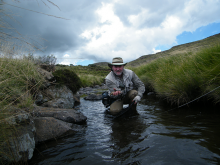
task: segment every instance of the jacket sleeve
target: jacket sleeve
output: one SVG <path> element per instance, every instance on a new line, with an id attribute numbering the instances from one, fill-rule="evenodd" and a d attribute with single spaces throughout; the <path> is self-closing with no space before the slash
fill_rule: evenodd
<path id="1" fill-rule="evenodd" d="M 109 92 L 110 90 L 110 93 L 114 91 L 114 87 L 116 90 L 117 91 L 121 91 L 121 89 L 117 87 L 117 85 L 115 83 L 108 79 L 105 79 L 106 87 L 107 85 Z"/>
<path id="2" fill-rule="evenodd" d="M 132 82 L 134 83 L 135 88 L 137 88 L 138 94 L 142 99 L 143 94 L 145 91 L 145 87 L 144 83 L 140 80 L 138 76 L 133 72 L 132 78 Z"/>

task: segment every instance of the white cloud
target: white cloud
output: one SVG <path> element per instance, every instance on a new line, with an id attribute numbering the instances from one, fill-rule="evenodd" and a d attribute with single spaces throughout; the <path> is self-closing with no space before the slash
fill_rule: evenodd
<path id="1" fill-rule="evenodd" d="M 154 47 L 152 51 L 153 51 L 153 54 L 155 54 L 159 52 L 161 52 L 161 50 L 156 50 Z"/>
<path id="2" fill-rule="evenodd" d="M 62 57 L 66 58 L 64 57 L 69 57 L 71 55 L 68 54 L 66 54 Z"/>
<path id="3" fill-rule="evenodd" d="M 166 45 L 172 46 L 176 44 L 176 37 L 185 31 L 193 32 L 199 27 L 207 25 L 211 23 L 220 21 L 220 0 L 156 0 L 152 1 L 148 0 L 116 0 L 112 1 L 106 0 L 101 1 L 81 0 L 68 0 L 64 1 L 56 0 L 51 0 L 61 8 L 61 12 L 54 6 L 49 11 L 46 6 L 42 5 L 38 11 L 48 12 L 55 15 L 62 14 L 61 16 L 71 20 L 65 20 L 53 18 L 19 9 L 16 9 L 22 17 L 18 18 L 23 27 L 19 26 L 21 30 L 17 29 L 21 33 L 25 33 L 25 35 L 33 36 L 33 34 L 37 34 L 46 40 L 43 46 L 48 48 L 46 54 L 53 54 L 57 57 L 61 58 L 60 62 L 67 64 L 74 64 L 75 60 L 84 59 L 92 60 L 96 62 L 105 61 L 111 61 L 114 56 L 122 56 L 126 62 L 133 60 L 143 55 L 149 54 L 157 52 L 156 47 Z M 23 3 L 22 1 L 18 4 L 22 7 L 36 10 L 36 2 L 28 1 L 28 3 Z M 67 55 L 69 55 L 67 60 Z"/>
<path id="4" fill-rule="evenodd" d="M 169 13 L 163 13 L 163 18 L 159 24 L 159 26 L 148 26 L 147 22 L 150 18 L 150 16 L 158 17 L 162 14 L 160 12 L 152 14 L 151 15 L 150 11 L 147 7 L 139 6 L 131 6 L 129 7 L 139 8 L 139 12 L 132 14 L 128 15 L 127 19 L 130 23 L 130 27 L 123 24 L 118 16 L 114 12 L 114 5 L 117 5 L 117 3 L 113 4 L 114 3 L 109 4 L 103 3 L 101 8 L 96 11 L 100 19 L 98 23 L 107 23 L 92 29 L 87 29 L 81 36 L 91 40 L 82 50 L 94 54 L 98 57 L 102 57 L 107 61 L 116 56 L 121 56 L 127 61 L 133 60 L 143 55 L 153 53 L 160 51 L 154 49 L 159 45 L 171 45 L 176 44 L 176 37 L 180 34 L 185 31 L 192 31 L 203 25 L 210 23 L 209 19 L 219 10 L 220 11 L 220 2 L 217 0 L 205 1 L 191 0 L 187 0 L 189 1 L 184 1 L 185 3 L 180 10 L 169 11 Z M 220 16 L 215 16 L 216 18 L 211 21 L 220 20 Z M 163 10 L 163 6 L 158 6 L 158 11 Z M 209 15 L 204 18 L 205 14 L 205 13 Z M 129 1 L 125 4 L 129 6 Z M 214 11 L 210 8 L 214 7 Z M 121 1 L 118 2 L 122 3 Z M 218 7 L 215 6 L 219 5 Z"/>
<path id="5" fill-rule="evenodd" d="M 119 34 L 120 36 L 121 31 L 123 30 L 123 26 L 118 17 L 114 15 L 112 8 L 114 6 L 111 4 L 104 4 L 103 2 L 103 5 L 101 9 L 99 9 L 96 11 L 98 15 L 100 18 L 99 23 L 100 23 L 104 24 L 100 27 L 96 27 L 90 30 L 86 30 L 81 36 L 91 40 L 91 41 L 87 46 L 88 51 L 90 51 L 95 48 L 99 48 L 103 46 L 107 46 L 108 44 L 112 44 Z"/>

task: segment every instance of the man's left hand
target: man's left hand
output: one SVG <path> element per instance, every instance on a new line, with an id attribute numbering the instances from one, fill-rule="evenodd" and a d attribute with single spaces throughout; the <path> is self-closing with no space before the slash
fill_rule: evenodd
<path id="1" fill-rule="evenodd" d="M 115 87 L 114 89 L 114 92 L 111 93 L 111 95 L 116 96 L 120 95 L 122 92 L 120 91 L 116 91 Z"/>
<path id="2" fill-rule="evenodd" d="M 141 100 L 141 97 L 140 96 L 137 96 L 132 100 L 136 103 L 135 104 Z"/>

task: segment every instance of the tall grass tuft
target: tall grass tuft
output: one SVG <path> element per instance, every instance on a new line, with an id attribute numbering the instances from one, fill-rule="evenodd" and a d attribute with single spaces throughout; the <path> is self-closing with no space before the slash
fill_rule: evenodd
<path id="1" fill-rule="evenodd" d="M 9 139 L 13 139 L 16 140 L 16 134 L 17 130 L 15 126 L 10 124 L 10 120 L 13 116 L 17 116 L 25 111 L 27 112 L 31 112 L 32 106 L 34 102 L 33 97 L 44 81 L 43 77 L 37 72 L 37 66 L 33 62 L 26 59 L 17 59 L 2 57 L 0 60 L 0 127 L 1 131 L 0 138 L 0 162 L 4 164 L 2 161 L 4 155 L 9 158 L 13 159 L 13 154 L 10 150 L 5 148 L 5 144 L 9 144 L 8 148 L 10 148 Z M 5 153 L 5 149 L 9 152 Z"/>
<path id="2" fill-rule="evenodd" d="M 7 109 L 7 107 L 11 105 L 15 105 L 19 107 L 20 108 L 25 107 L 25 105 L 29 103 L 29 97 L 33 91 L 37 89 L 41 84 L 43 80 L 42 76 L 38 73 L 36 65 L 34 65 L 34 63 L 27 60 L 15 59 L 4 58 L 0 58 L 0 76 L 1 74 L 0 81 L 0 106 L 1 110 Z"/>
<path id="3" fill-rule="evenodd" d="M 160 58 L 154 61 L 149 64 L 141 66 L 137 68 L 132 68 L 145 84 L 147 88 L 151 88 L 156 92 L 158 96 L 166 99 L 172 103 L 176 104 L 180 104 L 185 103 L 191 100 L 201 96 L 205 94 L 219 86 L 220 86 L 220 46 L 218 45 L 213 47 L 204 49 L 199 52 L 195 53 L 188 53 L 170 56 L 164 58 Z M 208 99 L 212 100 L 216 103 L 220 103 L 220 89 L 218 89 L 208 95 Z"/>

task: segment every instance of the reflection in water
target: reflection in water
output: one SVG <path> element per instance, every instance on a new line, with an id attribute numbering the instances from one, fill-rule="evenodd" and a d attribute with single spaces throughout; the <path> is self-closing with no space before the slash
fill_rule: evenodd
<path id="1" fill-rule="evenodd" d="M 141 147 L 141 146 L 138 147 L 135 145 L 141 143 L 147 136 L 146 137 L 142 137 L 142 133 L 146 130 L 147 126 L 143 119 L 139 118 L 138 114 L 135 116 L 131 116 L 127 118 L 124 117 L 117 120 L 113 122 L 112 127 L 111 139 L 114 145 L 110 147 L 113 149 L 112 156 L 112 158 L 115 158 L 121 161 L 124 161 L 128 159 L 132 159 L 136 157 L 139 154 L 148 148 L 149 147 L 145 146 Z M 136 163 L 138 162 L 137 160 Z"/>
<path id="2" fill-rule="evenodd" d="M 43 165 L 56 164 L 63 165 L 98 164 L 102 165 L 107 164 L 117 165 L 118 164 L 165 164 L 197 164 L 201 165 L 212 164 L 218 164 L 220 161 L 220 129 L 219 114 L 208 113 L 200 107 L 186 108 L 182 108 L 175 111 L 167 111 L 171 107 L 167 107 L 152 97 L 146 96 L 137 107 L 138 114 L 119 118 L 114 120 L 109 116 L 104 113 L 105 109 L 100 101 L 86 101 L 82 99 L 78 109 L 88 117 L 87 124 L 82 126 L 82 130 L 73 136 L 69 137 L 42 145 L 44 147 L 38 147 L 39 150 L 35 152 L 30 164 L 39 164 Z"/>
<path id="3" fill-rule="evenodd" d="M 209 109 L 210 108 L 199 107 L 195 107 L 191 108 L 183 108 L 177 111 L 169 112 L 170 113 L 156 114 L 159 115 L 157 122 L 164 125 L 169 131 L 165 133 L 161 132 L 160 135 L 174 137 L 178 139 L 189 139 L 194 140 L 195 143 L 201 145 L 201 146 L 206 148 L 215 154 L 213 154 L 212 158 L 213 159 L 204 157 L 204 159 L 209 160 L 212 162 L 220 162 L 220 156 L 219 158 L 220 153 L 219 146 L 220 148 L 220 143 L 219 136 L 220 138 L 220 133 L 219 129 L 220 127 L 219 116 L 220 118 L 219 112 L 214 111 Z"/>

